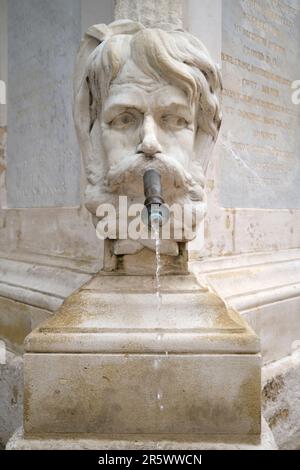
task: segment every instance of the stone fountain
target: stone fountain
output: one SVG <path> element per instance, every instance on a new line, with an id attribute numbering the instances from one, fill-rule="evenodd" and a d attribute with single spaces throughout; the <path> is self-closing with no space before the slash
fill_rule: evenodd
<path id="1" fill-rule="evenodd" d="M 261 433 L 259 340 L 238 313 L 227 307 L 217 295 L 201 285 L 188 268 L 187 242 L 194 236 L 206 212 L 205 182 L 204 176 L 212 147 L 217 137 L 221 122 L 219 95 L 221 88 L 220 73 L 203 44 L 193 36 L 180 30 L 150 29 L 137 22 L 123 20 L 107 25 L 95 25 L 86 32 L 77 57 L 74 92 L 74 117 L 86 175 L 85 205 L 92 214 L 98 237 L 105 238 L 103 269 L 89 282 L 68 298 L 55 316 L 33 331 L 26 339 L 25 376 L 24 434 L 17 439 L 16 448 L 124 448 L 157 447 L 182 448 L 184 442 L 195 448 L 218 442 L 231 443 L 257 441 Z M 144 206 L 143 175 L 153 169 L 159 176 L 165 205 L 185 208 L 189 225 L 177 213 L 168 219 L 172 236 L 159 241 L 147 236 L 150 228 L 146 224 L 137 237 L 129 227 L 135 213 L 129 208 Z M 109 206 L 114 209 L 115 217 L 110 217 Z M 121 207 L 126 196 L 127 209 Z M 156 255 L 160 256 L 160 265 L 156 265 Z M 154 275 L 159 269 L 160 279 Z"/>

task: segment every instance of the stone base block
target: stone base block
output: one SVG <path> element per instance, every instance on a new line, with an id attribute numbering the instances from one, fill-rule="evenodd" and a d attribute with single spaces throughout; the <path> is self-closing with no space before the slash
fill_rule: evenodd
<path id="1" fill-rule="evenodd" d="M 170 275 L 161 277 L 162 303 L 158 305 L 153 276 L 131 276 L 100 274 L 67 299 L 57 314 L 31 333 L 25 341 L 24 431 L 27 439 L 51 434 L 63 439 L 65 435 L 131 435 L 146 436 L 195 435 L 243 435 L 256 436 L 260 434 L 260 359 L 258 338 L 236 312 L 229 309 L 218 296 L 201 287 L 193 275 Z"/>
<path id="2" fill-rule="evenodd" d="M 6 450 L 278 450 L 272 433 L 264 419 L 262 419 L 262 432 L 260 438 L 246 436 L 185 436 L 161 439 L 156 436 L 131 436 L 126 438 L 115 436 L 109 438 L 101 436 L 87 437 L 80 436 L 67 437 L 59 439 L 50 436 L 42 438 L 30 439 L 24 438 L 23 428 L 18 429 L 7 444 Z"/>
<path id="3" fill-rule="evenodd" d="M 167 355 L 151 354 L 35 354 L 25 354 L 25 374 L 24 423 L 26 436 L 30 436 L 53 433 L 58 434 L 74 433 L 93 434 L 226 434 L 254 435 L 260 433 L 260 356 L 251 354 L 171 354 Z"/>

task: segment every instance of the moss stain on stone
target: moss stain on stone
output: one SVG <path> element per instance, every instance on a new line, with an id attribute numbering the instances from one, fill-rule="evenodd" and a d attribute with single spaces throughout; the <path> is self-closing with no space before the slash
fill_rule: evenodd
<path id="1" fill-rule="evenodd" d="M 270 417 L 268 419 L 268 423 L 271 429 L 275 427 L 278 423 L 280 421 L 282 421 L 288 418 L 289 414 L 289 410 L 286 408 L 281 408 L 274 414 Z"/>
<path id="2" fill-rule="evenodd" d="M 282 390 L 284 386 L 284 381 L 282 375 L 279 375 L 267 381 L 267 382 L 263 388 L 262 393 L 263 403 L 265 403 L 270 400 L 274 403 L 276 401 L 279 394 Z"/>

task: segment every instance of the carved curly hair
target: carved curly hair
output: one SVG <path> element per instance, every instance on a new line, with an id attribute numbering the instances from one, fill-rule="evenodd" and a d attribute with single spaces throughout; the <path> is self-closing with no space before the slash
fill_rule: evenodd
<path id="1" fill-rule="evenodd" d="M 84 158 L 89 163 L 92 152 L 88 142 L 91 131 L 113 80 L 117 77 L 125 63 L 131 59 L 143 73 L 156 80 L 164 80 L 182 89 L 187 95 L 191 101 L 197 104 L 198 143 L 200 148 L 205 148 L 208 140 L 215 141 L 218 135 L 221 123 L 221 113 L 219 95 L 222 88 L 221 78 L 218 66 L 213 62 L 205 46 L 195 37 L 187 32 L 176 30 L 167 31 L 153 28 L 146 28 L 140 23 L 127 20 L 115 21 L 107 26 L 103 24 L 93 26 L 89 28 L 83 40 L 78 54 L 75 75 L 75 110 L 75 124 L 81 143 L 86 144 L 83 150 Z M 207 156 L 203 155 L 201 163 L 204 171 L 207 163 Z"/>

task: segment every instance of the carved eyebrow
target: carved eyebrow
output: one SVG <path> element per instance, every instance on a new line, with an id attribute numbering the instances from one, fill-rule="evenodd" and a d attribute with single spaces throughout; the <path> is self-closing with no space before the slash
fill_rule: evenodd
<path id="1" fill-rule="evenodd" d="M 192 111 L 187 105 L 180 103 L 172 102 L 172 103 L 165 105 L 163 105 L 157 108 L 159 112 L 165 112 L 163 113 L 170 112 L 177 112 L 184 115 L 184 117 L 192 117 Z"/>
<path id="2" fill-rule="evenodd" d="M 103 111 L 103 117 L 106 122 L 110 122 L 115 116 L 121 113 L 128 111 L 134 111 L 138 113 L 143 113 L 147 111 L 147 105 L 142 100 L 133 98 L 128 101 L 128 96 L 123 96 L 117 97 L 115 96 L 112 100 L 108 99 L 104 106 Z M 160 105 L 156 107 L 156 111 L 161 114 L 172 113 L 178 113 L 182 115 L 187 120 L 191 119 L 193 114 L 192 111 L 188 105 L 180 100 L 174 100 L 170 101 L 166 97 Z"/>
<path id="3" fill-rule="evenodd" d="M 137 106 L 132 103 L 125 103 L 123 104 L 112 104 L 111 106 L 105 107 L 104 106 L 103 114 L 104 118 L 106 121 L 110 121 L 112 119 L 117 115 L 123 112 L 133 110 L 140 113 L 143 113 L 144 109 L 141 107 Z"/>

